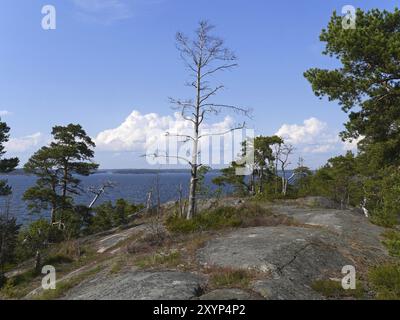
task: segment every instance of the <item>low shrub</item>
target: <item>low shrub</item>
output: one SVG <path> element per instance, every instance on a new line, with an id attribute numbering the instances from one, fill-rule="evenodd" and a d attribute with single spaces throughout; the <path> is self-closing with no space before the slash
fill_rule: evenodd
<path id="1" fill-rule="evenodd" d="M 363 287 L 358 280 L 356 284 L 356 289 L 352 290 L 352 289 L 345 290 L 342 286 L 341 281 L 327 280 L 318 280 L 313 282 L 311 286 L 313 290 L 323 295 L 324 297 L 334 299 L 347 298 L 351 297 L 359 299 L 363 299 L 365 291 Z"/>
<path id="2" fill-rule="evenodd" d="M 29 284 L 37 277 L 37 273 L 32 269 L 10 278 L 6 281 L 5 285 L 1 288 L 0 292 L 0 296 L 9 299 L 19 299 L 23 297 L 28 293 L 29 289 Z M 28 290 L 27 288 L 28 285 Z"/>
<path id="3" fill-rule="evenodd" d="M 199 232 L 209 230 L 219 230 L 229 228 L 236 228 L 250 224 L 250 220 L 272 214 L 269 211 L 255 204 L 246 204 L 239 207 L 221 207 L 211 210 L 206 211 L 195 216 L 193 219 L 189 220 L 181 217 L 173 216 L 167 219 L 166 224 L 168 231 L 175 233 L 188 233 Z"/>
<path id="4" fill-rule="evenodd" d="M 400 232 L 393 230 L 388 230 L 382 235 L 386 238 L 383 242 L 383 243 L 387 248 L 389 252 L 390 255 L 394 257 L 400 257 Z"/>
<path id="5" fill-rule="evenodd" d="M 400 264 L 385 264 L 387 265 L 378 266 L 370 270 L 368 275 L 368 279 L 375 293 L 377 299 L 384 300 L 400 300 Z"/>
<path id="6" fill-rule="evenodd" d="M 94 209 L 95 214 L 92 218 L 89 228 L 88 233 L 96 233 L 109 230 L 115 227 L 122 226 L 128 223 L 129 217 L 134 214 L 143 209 L 143 205 L 132 204 L 122 199 L 116 201 L 115 205 L 110 201 L 102 204 L 98 206 Z"/>

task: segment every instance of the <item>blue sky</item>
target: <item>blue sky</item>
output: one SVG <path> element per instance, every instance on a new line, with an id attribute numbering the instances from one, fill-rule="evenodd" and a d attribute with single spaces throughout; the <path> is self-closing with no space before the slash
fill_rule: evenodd
<path id="1" fill-rule="evenodd" d="M 247 123 L 260 134 L 286 133 L 310 167 L 317 167 L 333 155 L 344 151 L 343 145 L 335 138 L 347 117 L 335 103 L 317 99 L 302 74 L 310 67 L 334 67 L 336 62 L 321 55 L 322 46 L 318 39 L 321 29 L 326 26 L 333 11 L 340 11 L 343 6 L 349 4 L 366 9 L 377 7 L 393 10 L 398 1 L 333 1 L 311 0 L 304 1 L 226 0 L 87 0 L 1 0 L 0 8 L 0 115 L 12 127 L 12 140 L 9 145 L 10 154 L 18 155 L 24 162 L 33 151 L 48 141 L 51 128 L 55 124 L 80 123 L 93 138 L 105 131 L 120 136 L 127 133 L 120 126 L 135 109 L 142 116 L 155 112 L 159 118 L 174 117 L 167 97 L 191 97 L 183 84 L 188 77 L 174 45 L 175 32 L 180 31 L 190 34 L 200 19 L 207 19 L 217 27 L 215 31 L 238 56 L 240 65 L 236 70 L 222 75 L 220 79 L 227 87 L 218 101 L 248 106 L 254 110 L 254 119 Z M 109 147 L 99 138 L 100 145 L 96 158 L 103 168 L 121 168 L 148 167 L 139 156 L 140 150 L 130 153 L 124 148 Z M 41 27 L 42 7 L 48 4 L 54 5 L 57 11 L 57 30 L 44 31 Z M 144 130 L 150 122 L 138 115 L 133 122 Z M 224 117 L 214 120 L 224 122 Z"/>

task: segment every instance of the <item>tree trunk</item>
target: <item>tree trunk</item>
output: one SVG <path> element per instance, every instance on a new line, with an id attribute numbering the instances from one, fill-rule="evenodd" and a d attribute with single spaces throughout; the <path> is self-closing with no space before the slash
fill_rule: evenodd
<path id="1" fill-rule="evenodd" d="M 147 213 L 150 213 L 152 206 L 152 192 L 151 190 L 148 194 L 146 206 L 146 209 Z"/>
<path id="2" fill-rule="evenodd" d="M 256 192 L 255 191 L 255 172 L 253 167 L 250 178 L 250 193 L 253 197 L 254 196 Z"/>
<path id="3" fill-rule="evenodd" d="M 259 188 L 258 193 L 261 194 L 263 193 L 263 179 L 264 175 L 262 167 L 259 171 Z"/>
<path id="4" fill-rule="evenodd" d="M 51 223 L 54 224 L 55 222 L 55 213 L 56 211 L 54 205 L 51 210 Z"/>
<path id="5" fill-rule="evenodd" d="M 198 179 L 197 175 L 198 167 L 198 158 L 199 136 L 200 117 L 201 99 L 201 72 L 202 60 L 201 57 L 197 67 L 197 84 L 196 107 L 196 112 L 194 120 L 194 129 L 192 157 L 191 168 L 191 176 L 189 196 L 189 204 L 187 216 L 188 220 L 192 219 L 196 212 L 196 199 L 197 183 Z"/>
<path id="6" fill-rule="evenodd" d="M 279 193 L 278 192 L 278 185 L 279 181 L 278 170 L 278 160 L 279 154 L 277 154 L 277 158 L 275 162 L 275 194 Z"/>
<path id="7" fill-rule="evenodd" d="M 182 218 L 184 214 L 183 196 L 183 191 L 182 184 L 179 185 L 178 193 L 179 197 L 178 201 L 179 209 L 179 217 Z"/>
<path id="8" fill-rule="evenodd" d="M 281 171 L 282 169 L 282 193 L 285 197 L 286 196 L 287 188 L 287 184 L 285 168 L 282 165 Z"/>
<path id="9" fill-rule="evenodd" d="M 197 164 L 198 142 L 198 126 L 195 125 L 195 139 L 193 145 L 193 152 L 191 168 L 191 179 L 190 183 L 189 202 L 187 217 L 188 220 L 192 219 L 196 212 L 196 199 L 197 183 L 198 179 L 197 174 L 198 168 Z"/>
<path id="10" fill-rule="evenodd" d="M 51 216 L 51 222 L 53 225 L 56 221 L 56 216 L 57 202 L 53 197 L 52 201 Z M 54 194 L 55 196 L 56 194 L 56 185 L 53 181 L 51 187 Z"/>
<path id="11" fill-rule="evenodd" d="M 192 219 L 195 214 L 196 208 L 196 193 L 197 181 L 197 177 L 196 168 L 193 167 L 192 170 L 190 185 L 189 205 L 187 217 L 188 220 Z"/>
<path id="12" fill-rule="evenodd" d="M 41 254 L 39 250 L 36 251 L 35 262 L 35 271 L 37 274 L 41 273 Z"/>

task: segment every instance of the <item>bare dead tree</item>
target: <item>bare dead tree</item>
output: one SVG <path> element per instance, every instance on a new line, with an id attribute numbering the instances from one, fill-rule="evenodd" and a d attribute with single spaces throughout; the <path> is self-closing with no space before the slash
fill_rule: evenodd
<path id="1" fill-rule="evenodd" d="M 93 208 L 93 207 L 100 197 L 102 195 L 106 192 L 106 189 L 111 188 L 112 188 L 116 185 L 112 182 L 110 181 L 106 181 L 108 182 L 103 183 L 100 188 L 97 189 L 93 187 L 89 188 L 89 192 L 93 193 L 94 194 L 94 198 L 93 199 L 89 205 L 89 209 Z"/>
<path id="2" fill-rule="evenodd" d="M 187 219 L 191 219 L 194 215 L 196 210 L 196 196 L 198 176 L 198 169 L 203 165 L 199 163 L 199 143 L 201 138 L 213 135 L 223 135 L 229 132 L 214 133 L 212 134 L 201 134 L 201 126 L 208 115 L 218 115 L 223 110 L 228 110 L 241 113 L 245 115 L 249 115 L 249 109 L 233 105 L 229 105 L 216 102 L 212 100 L 224 87 L 223 85 L 212 86 L 209 81 L 211 77 L 215 75 L 219 72 L 230 70 L 238 66 L 236 57 L 230 50 L 226 48 L 222 39 L 221 39 L 210 34 L 214 27 L 206 21 L 201 21 L 197 30 L 196 30 L 194 39 L 190 39 L 182 33 L 177 33 L 176 38 L 176 45 L 182 59 L 190 73 L 191 80 L 186 85 L 194 90 L 194 99 L 183 100 L 170 98 L 170 101 L 176 110 L 180 110 L 182 117 L 193 124 L 193 134 L 189 135 L 181 135 L 185 142 L 192 142 L 191 160 L 186 160 L 191 168 L 191 177 L 189 195 L 189 203 L 187 215 Z M 230 132 L 242 128 L 244 128 L 244 124 L 228 130 Z"/>
<path id="3" fill-rule="evenodd" d="M 293 153 L 294 149 L 293 145 L 288 144 L 284 144 L 280 146 L 280 148 L 279 153 L 277 159 L 278 160 L 280 164 L 280 168 L 282 172 L 282 194 L 285 196 L 287 192 L 288 180 L 290 180 L 286 178 L 286 168 L 290 165 L 289 158 L 292 153 Z"/>

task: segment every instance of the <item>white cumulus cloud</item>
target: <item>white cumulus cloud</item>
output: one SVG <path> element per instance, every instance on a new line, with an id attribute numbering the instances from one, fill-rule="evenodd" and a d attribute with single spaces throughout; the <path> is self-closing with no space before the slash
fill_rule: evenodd
<path id="1" fill-rule="evenodd" d="M 10 138 L 10 139 L 5 145 L 7 151 L 10 152 L 18 153 L 30 151 L 33 151 L 44 144 L 44 137 L 42 133 L 39 132 L 34 134 L 22 137 L 16 138 Z"/>
<path id="2" fill-rule="evenodd" d="M 275 134 L 285 139 L 288 143 L 293 144 L 300 152 L 307 153 L 320 153 L 341 152 L 344 150 L 356 150 L 357 146 L 357 140 L 351 143 L 341 141 L 338 132 L 329 128 L 328 124 L 314 117 L 304 120 L 303 124 L 284 124 Z"/>
<path id="3" fill-rule="evenodd" d="M 5 116 L 7 116 L 11 114 L 12 113 L 6 110 L 0 110 L 0 117 Z"/>
<path id="4" fill-rule="evenodd" d="M 119 152 L 124 151 L 144 151 L 153 144 L 162 140 L 170 139 L 174 136 L 179 135 L 192 135 L 192 123 L 182 118 L 180 114 L 176 113 L 172 116 L 162 116 L 155 113 L 142 114 L 138 111 L 133 111 L 125 120 L 122 124 L 117 127 L 100 132 L 94 139 L 98 150 Z M 233 127 L 235 121 L 230 117 L 226 117 L 221 121 L 214 124 L 204 124 L 203 129 L 203 133 L 217 133 L 227 131 Z M 166 135 L 167 131 L 170 135 L 168 138 Z M 180 140 L 185 139 L 180 137 Z"/>

